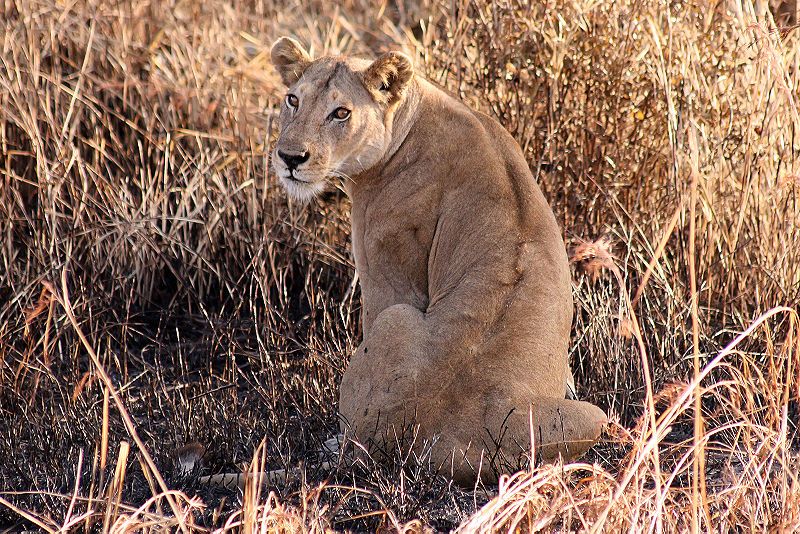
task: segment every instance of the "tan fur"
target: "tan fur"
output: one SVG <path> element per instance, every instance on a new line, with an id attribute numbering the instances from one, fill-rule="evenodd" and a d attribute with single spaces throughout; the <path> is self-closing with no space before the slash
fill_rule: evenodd
<path id="1" fill-rule="evenodd" d="M 311 59 L 297 42 L 283 37 L 273 46 L 273 61 L 301 105 L 294 111 L 283 105 L 280 134 L 273 157 L 276 172 L 292 196 L 305 201 L 325 188 L 332 178 L 341 179 L 352 201 L 352 243 L 363 299 L 363 341 L 352 357 L 341 384 L 339 409 L 346 429 L 374 452 L 412 425 L 417 427 L 417 447 L 432 443 L 432 459 L 460 483 L 495 479 L 499 473 L 520 467 L 529 457 L 532 434 L 536 454 L 545 460 L 581 455 L 595 442 L 607 420 L 604 412 L 592 404 L 563 398 L 571 377 L 567 357 L 573 303 L 568 262 L 557 222 L 530 171 L 517 143 L 496 121 L 463 105 L 413 72 L 410 59 L 398 53 L 385 54 L 373 62 L 344 57 Z M 309 159 L 291 175 L 277 151 L 308 151 Z M 328 114 L 341 105 L 353 111 L 347 123 L 331 123 Z"/>

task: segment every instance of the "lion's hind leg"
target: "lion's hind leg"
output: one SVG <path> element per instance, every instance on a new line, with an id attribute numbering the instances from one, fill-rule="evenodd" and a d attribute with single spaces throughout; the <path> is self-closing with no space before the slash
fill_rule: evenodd
<path id="1" fill-rule="evenodd" d="M 514 405 L 498 405 L 487 411 L 482 432 L 472 438 L 472 442 L 481 445 L 488 457 L 500 459 L 503 465 L 501 470 L 506 472 L 521 467 L 530 460 L 532 451 L 535 461 L 551 462 L 557 459 L 572 460 L 584 454 L 598 439 L 607 422 L 607 417 L 601 409 L 589 402 L 549 397 L 536 397 L 531 400 L 519 402 Z"/>
<path id="2" fill-rule="evenodd" d="M 598 439 L 608 420 L 606 414 L 598 407 L 588 402 L 568 399 L 539 398 L 531 402 L 532 418 L 529 417 L 526 425 L 534 440 L 534 455 L 545 461 L 552 461 L 560 456 L 566 460 L 574 459 L 584 454 Z M 529 424 L 532 419 L 533 425 Z"/>

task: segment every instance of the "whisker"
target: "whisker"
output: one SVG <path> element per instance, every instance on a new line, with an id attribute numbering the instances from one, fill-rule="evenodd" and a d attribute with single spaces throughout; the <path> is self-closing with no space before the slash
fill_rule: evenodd
<path id="1" fill-rule="evenodd" d="M 328 172 L 329 175 L 338 177 L 343 179 L 348 180 L 353 183 L 355 183 L 355 180 L 349 175 L 343 172 L 336 169 L 329 169 Z"/>

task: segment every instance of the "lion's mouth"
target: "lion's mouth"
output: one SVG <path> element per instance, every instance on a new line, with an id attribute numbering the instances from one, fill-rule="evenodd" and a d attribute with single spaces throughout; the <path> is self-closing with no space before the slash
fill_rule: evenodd
<path id="1" fill-rule="evenodd" d="M 296 176 L 294 170 L 289 170 L 289 174 L 286 177 L 287 179 L 297 183 L 307 184 L 310 183 L 306 180 L 301 179 Z"/>

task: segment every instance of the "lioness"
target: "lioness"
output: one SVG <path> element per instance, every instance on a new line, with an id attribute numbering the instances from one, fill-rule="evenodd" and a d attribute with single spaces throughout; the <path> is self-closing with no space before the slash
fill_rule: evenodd
<path id="1" fill-rule="evenodd" d="M 543 459 L 580 456 L 595 442 L 607 420 L 603 410 L 589 403 L 564 398 L 572 379 L 567 358 L 573 304 L 567 255 L 555 217 L 534 180 L 517 142 L 495 120 L 462 104 L 415 73 L 409 57 L 392 51 L 372 61 L 347 57 L 312 58 L 294 39 L 283 37 L 273 45 L 270 56 L 288 90 L 280 114 L 280 135 L 273 152 L 274 170 L 290 196 L 305 202 L 326 189 L 334 178 L 341 181 L 352 202 L 352 243 L 363 299 L 363 341 L 351 359 L 341 382 L 339 409 L 345 428 L 370 450 L 417 424 L 417 442 L 428 441 L 435 463 L 461 484 L 490 480 L 530 459 L 532 436 L 534 454 Z"/>

